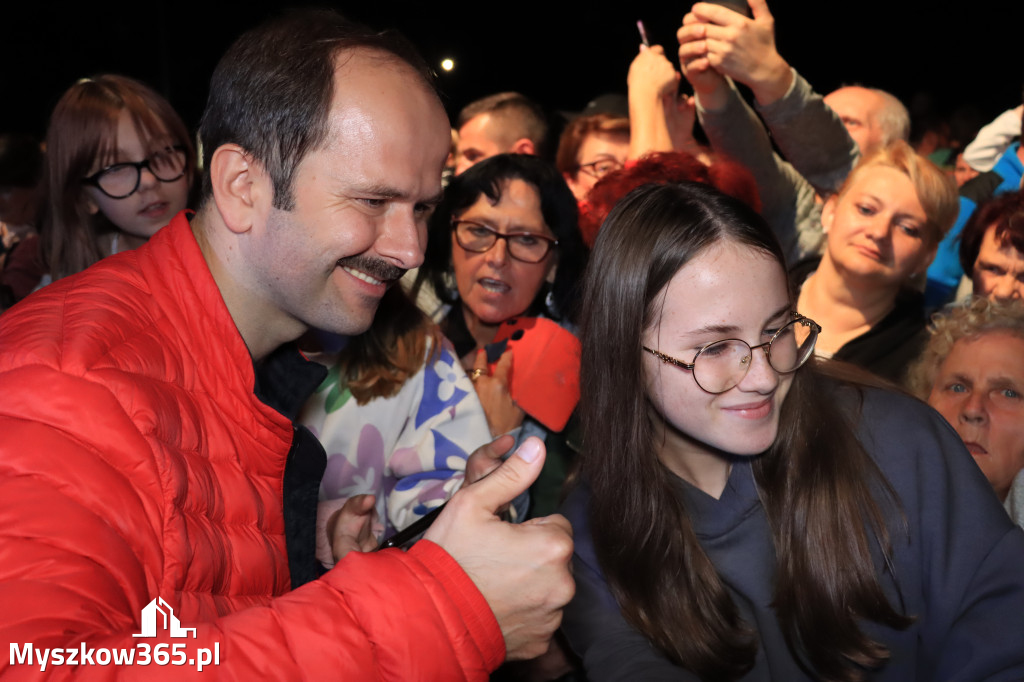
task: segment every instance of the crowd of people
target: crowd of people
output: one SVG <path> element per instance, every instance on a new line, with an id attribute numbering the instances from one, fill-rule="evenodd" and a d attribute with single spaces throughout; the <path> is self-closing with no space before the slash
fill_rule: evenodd
<path id="1" fill-rule="evenodd" d="M 489 94 L 448 117 L 428 65 L 401 35 L 369 29 L 329 10 L 294 11 L 241 35 L 214 69 L 202 121 L 194 136 L 168 101 L 145 83 L 111 73 L 79 79 L 57 101 L 43 144 L 19 135 L 0 136 L 0 500 L 0 630 L 12 644 L 0 676 L 96 674 L 91 652 L 182 646 L 219 652 L 210 676 L 288 679 L 645 680 L 1024 680 L 1024 156 L 1019 141 L 1024 106 L 1013 108 L 966 141 L 912 135 L 909 113 L 893 94 L 857 84 L 822 96 L 776 49 L 773 17 L 764 0 L 746 0 L 746 14 L 720 4 L 694 3 L 677 30 L 678 46 L 641 45 L 619 94 L 600 95 L 578 113 L 556 115 L 520 92 Z M 148 632 L 144 613 L 164 608 L 164 628 Z M 193 635 L 176 642 L 170 615 Z M 116 664 L 102 674 L 131 676 Z"/>

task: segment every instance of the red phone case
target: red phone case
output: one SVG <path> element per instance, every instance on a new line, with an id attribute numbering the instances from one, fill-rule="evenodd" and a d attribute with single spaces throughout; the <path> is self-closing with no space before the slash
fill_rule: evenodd
<path id="1" fill-rule="evenodd" d="M 557 432 L 563 430 L 579 399 L 580 344 L 575 335 L 546 318 L 516 318 L 502 323 L 492 345 L 504 342 L 506 349 L 512 352 L 512 365 L 509 375 L 509 389 L 511 397 L 529 415 L 549 429 Z M 490 365 L 492 372 L 497 358 Z"/>

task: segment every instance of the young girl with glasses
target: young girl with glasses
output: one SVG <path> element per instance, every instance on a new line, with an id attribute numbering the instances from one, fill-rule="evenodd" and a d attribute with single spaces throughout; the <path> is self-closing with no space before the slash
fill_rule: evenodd
<path id="1" fill-rule="evenodd" d="M 625 197 L 610 214 L 599 234 L 584 281 L 581 386 L 582 445 L 579 474 L 564 508 L 574 528 L 576 596 L 564 614 L 563 629 L 592 682 L 607 680 L 814 680 L 1013 679 L 1024 677 L 1024 574 L 1024 533 L 1012 526 L 957 437 L 935 412 L 911 398 L 843 380 L 812 354 L 820 327 L 796 313 L 780 246 L 765 222 L 747 206 L 704 185 L 685 183 L 642 186 Z"/>
<path id="2" fill-rule="evenodd" d="M 103 257 L 141 245 L 186 205 L 196 165 L 194 149 L 183 121 L 164 98 L 138 81 L 118 75 L 104 75 L 77 81 L 57 102 L 47 131 L 43 213 L 41 221 L 41 255 L 53 280 L 79 272 Z"/>

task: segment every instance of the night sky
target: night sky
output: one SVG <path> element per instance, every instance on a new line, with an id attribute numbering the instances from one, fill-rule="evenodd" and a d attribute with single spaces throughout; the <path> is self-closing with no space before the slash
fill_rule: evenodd
<path id="1" fill-rule="evenodd" d="M 435 66 L 444 56 L 456 59 L 456 71 L 439 77 L 450 114 L 474 98 L 502 90 L 520 90 L 556 110 L 578 110 L 600 92 L 625 91 L 625 74 L 639 42 L 634 22 L 644 19 L 652 41 L 663 44 L 674 55 L 674 32 L 690 3 L 631 1 L 615 5 L 586 2 L 392 2 L 365 0 L 359 3 L 332 3 L 341 12 L 379 28 L 394 26 L 406 34 Z M 957 16 L 938 9 L 951 3 L 906 2 L 901 0 L 823 3 L 804 0 L 776 0 L 773 6 L 780 52 L 820 91 L 827 92 L 844 83 L 860 83 L 890 90 L 913 108 L 926 92 L 940 114 L 971 103 L 985 120 L 1020 102 L 1024 78 L 1024 0 L 980 0 L 958 4 Z M 48 114 L 59 95 L 78 77 L 113 71 L 144 80 L 168 97 L 191 127 L 196 126 L 204 104 L 210 74 L 222 52 L 238 34 L 294 3 L 254 0 L 245 4 L 185 1 L 178 2 L 8 3 L 0 15 L 0 86 L 0 130 L 44 134 Z"/>

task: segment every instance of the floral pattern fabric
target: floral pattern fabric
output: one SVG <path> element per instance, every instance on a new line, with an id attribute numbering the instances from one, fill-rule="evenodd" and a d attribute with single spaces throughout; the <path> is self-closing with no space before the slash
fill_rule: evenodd
<path id="1" fill-rule="evenodd" d="M 484 412 L 471 383 L 447 340 L 436 357 L 429 357 L 423 368 L 392 397 L 376 399 L 359 406 L 341 378 L 336 355 L 321 354 L 312 358 L 328 366 L 328 376 L 304 408 L 299 420 L 322 442 L 328 459 L 320 490 L 321 507 L 317 525 L 325 526 L 326 517 L 353 495 L 369 493 L 376 495 L 376 509 L 379 521 L 373 530 L 380 539 L 408 526 L 450 497 L 463 481 L 468 455 L 491 439 Z M 326 557 L 321 546 L 318 555 L 326 563 L 331 563 L 328 547 Z M 320 532 L 317 540 L 326 540 L 326 532 Z"/>

